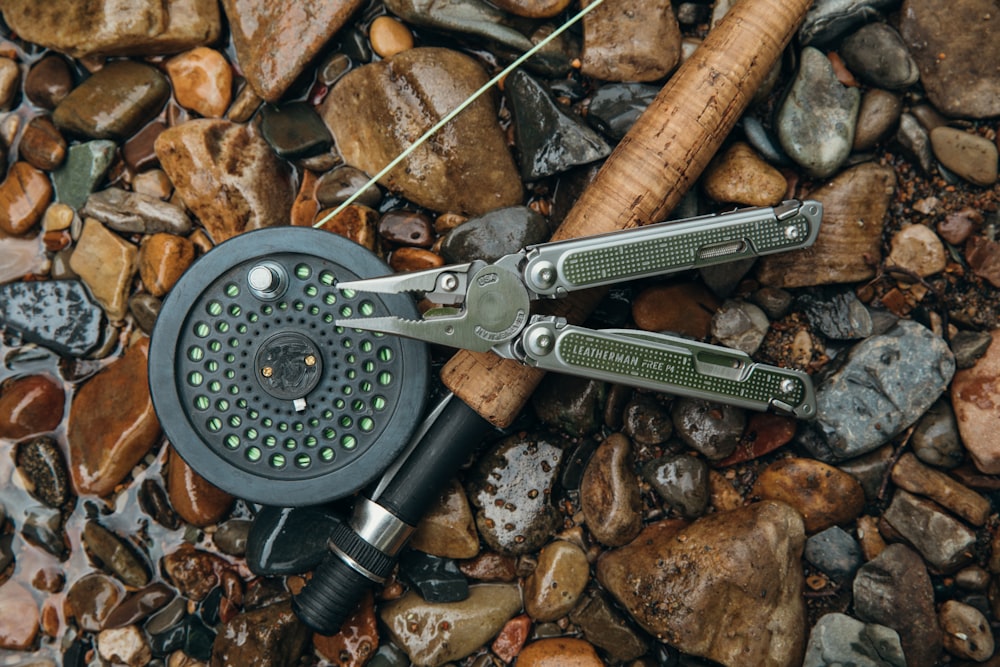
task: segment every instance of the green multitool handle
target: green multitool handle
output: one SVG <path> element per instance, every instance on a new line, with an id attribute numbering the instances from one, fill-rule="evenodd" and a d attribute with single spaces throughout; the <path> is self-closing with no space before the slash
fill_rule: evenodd
<path id="1" fill-rule="evenodd" d="M 758 256 L 808 247 L 816 240 L 823 208 L 819 202 L 790 200 L 777 207 L 747 208 L 728 213 L 692 218 L 676 222 L 666 222 L 612 233 L 527 247 L 522 271 L 525 283 L 536 297 L 556 297 L 572 291 Z"/>
<path id="2" fill-rule="evenodd" d="M 627 330 L 594 330 L 568 325 L 562 319 L 537 317 L 524 330 L 518 355 L 524 363 L 543 369 L 639 387 L 667 393 L 698 398 L 758 410 L 770 409 L 802 418 L 812 418 L 816 413 L 815 396 L 810 376 L 802 372 L 754 362 L 748 355 L 739 351 L 667 335 Z"/>

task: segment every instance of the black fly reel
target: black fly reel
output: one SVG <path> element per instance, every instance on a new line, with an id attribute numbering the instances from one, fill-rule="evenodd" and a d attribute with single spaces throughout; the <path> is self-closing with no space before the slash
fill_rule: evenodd
<path id="1" fill-rule="evenodd" d="M 413 301 L 404 295 L 358 294 L 337 288 L 338 282 L 387 274 L 391 270 L 366 249 L 334 233 L 309 228 L 283 227 L 252 231 L 226 241 L 197 261 L 178 281 L 163 304 L 151 340 L 149 366 L 152 399 L 162 427 L 174 448 L 198 473 L 223 490 L 250 501 L 281 506 L 310 505 L 348 496 L 373 481 L 399 454 L 422 416 L 430 378 L 427 346 L 414 340 L 334 326 L 333 320 L 354 315 L 418 317 Z"/>

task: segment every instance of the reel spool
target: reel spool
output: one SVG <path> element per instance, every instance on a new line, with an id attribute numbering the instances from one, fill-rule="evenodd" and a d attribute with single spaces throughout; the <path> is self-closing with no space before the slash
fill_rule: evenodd
<path id="1" fill-rule="evenodd" d="M 219 245 L 192 265 L 165 299 L 152 335 L 149 360 L 150 385 L 154 407 L 169 441 L 186 462 L 208 481 L 233 495 L 258 503 L 282 506 L 312 505 L 351 495 L 377 478 L 401 452 L 423 415 L 429 382 L 429 361 L 425 344 L 413 340 L 334 326 L 333 321 L 339 317 L 390 315 L 418 318 L 413 301 L 405 295 L 356 294 L 336 287 L 341 281 L 385 275 L 390 269 L 366 249 L 336 234 L 306 227 L 282 227 L 249 231 Z"/>

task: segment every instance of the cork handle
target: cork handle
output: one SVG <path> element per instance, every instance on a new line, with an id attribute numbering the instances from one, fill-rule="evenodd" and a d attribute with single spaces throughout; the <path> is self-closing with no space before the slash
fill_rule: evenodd
<path id="1" fill-rule="evenodd" d="M 707 36 L 694 55 L 679 68 L 613 152 L 552 237 L 552 241 L 611 232 L 664 219 L 704 170 L 793 36 L 812 0 L 741 0 Z M 488 421 L 503 428 L 515 419 L 544 373 L 489 353 L 459 352 L 443 367 L 442 378 L 446 386 Z M 596 304 L 601 292 L 583 292 L 560 302 L 553 312 L 579 322 Z"/>

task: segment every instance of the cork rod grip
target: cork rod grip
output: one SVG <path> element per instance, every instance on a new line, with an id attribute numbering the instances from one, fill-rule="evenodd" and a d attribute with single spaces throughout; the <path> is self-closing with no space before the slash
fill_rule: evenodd
<path id="1" fill-rule="evenodd" d="M 670 213 L 711 160 L 790 41 L 811 4 L 811 0 L 741 0 L 708 35 L 692 57 L 682 64 L 613 152 L 552 237 L 553 241 L 601 234 L 662 220 Z M 501 427 L 508 426 L 516 417 L 545 373 L 489 353 L 460 351 L 443 367 L 442 378 L 446 386 L 489 422 Z M 602 294 L 598 291 L 576 293 L 556 306 L 556 312 L 577 323 L 591 311 Z"/>

